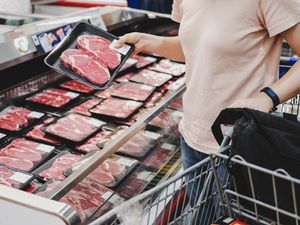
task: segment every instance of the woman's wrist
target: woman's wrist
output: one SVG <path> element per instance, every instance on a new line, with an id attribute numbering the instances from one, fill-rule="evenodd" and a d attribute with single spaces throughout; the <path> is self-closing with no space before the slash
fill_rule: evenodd
<path id="1" fill-rule="evenodd" d="M 265 104 L 269 110 L 270 111 L 272 111 L 274 109 L 274 105 L 272 100 L 266 93 L 262 92 L 260 92 L 257 97 L 261 99 L 264 103 L 262 104 Z"/>

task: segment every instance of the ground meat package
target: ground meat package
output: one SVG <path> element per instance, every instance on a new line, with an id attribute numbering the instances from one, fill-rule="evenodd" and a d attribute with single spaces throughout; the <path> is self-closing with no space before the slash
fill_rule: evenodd
<path id="1" fill-rule="evenodd" d="M 0 164 L 2 164 L 14 168 L 29 172 L 37 166 L 42 162 L 55 151 L 55 147 L 51 145 L 48 145 L 33 141 L 20 138 L 16 138 L 11 142 L 0 150 Z"/>
<path id="2" fill-rule="evenodd" d="M 144 189 L 152 180 L 155 176 L 156 174 L 141 167 L 140 168 L 130 175 L 118 189 L 117 192 L 122 196 L 127 199 L 129 199 L 141 193 Z"/>
<path id="3" fill-rule="evenodd" d="M 32 174 L 26 173 L 22 171 L 10 168 L 8 168 L 4 166 L 0 166 L 0 185 L 3 185 L 18 189 L 22 189 L 26 187 L 34 178 L 34 177 Z"/>
<path id="4" fill-rule="evenodd" d="M 158 72 L 147 69 L 144 69 L 142 70 L 131 77 L 130 76 L 129 80 L 134 82 L 141 83 L 157 87 L 159 87 L 161 86 L 172 78 L 172 76 L 168 74 Z"/>
<path id="5" fill-rule="evenodd" d="M 23 107 L 9 106 L 0 112 L 0 129 L 4 131 L 15 132 L 19 132 L 25 128 L 29 127 L 31 124 L 42 118 L 45 114 L 40 112 L 32 111 Z"/>
<path id="6" fill-rule="evenodd" d="M 156 149 L 144 159 L 141 163 L 142 166 L 153 171 L 159 171 L 171 158 L 174 154 L 177 148 L 175 145 L 172 145 L 167 143 L 163 143 L 161 146 Z"/>
<path id="7" fill-rule="evenodd" d="M 179 63 L 175 62 L 173 62 L 167 59 L 163 59 L 158 63 L 150 67 L 149 69 L 156 71 L 165 73 L 170 74 L 174 76 L 179 76 L 184 74 L 185 72 L 185 68 L 186 68 L 184 64 Z"/>
<path id="8" fill-rule="evenodd" d="M 63 172 L 74 164 L 80 161 L 81 155 L 72 154 L 67 151 L 64 151 L 60 153 L 55 157 L 44 164 L 34 171 L 32 173 L 40 177 L 45 180 L 55 179 L 62 180 L 66 179 L 66 177 Z"/>
<path id="9" fill-rule="evenodd" d="M 98 132 L 105 123 L 100 120 L 75 113 L 70 113 L 65 116 L 57 119 L 49 124 L 43 127 L 42 129 L 46 134 L 54 137 L 59 138 L 65 141 L 75 143 L 79 143 L 83 142 L 89 138 L 89 137 Z"/>
<path id="10" fill-rule="evenodd" d="M 45 119 L 40 123 L 35 126 L 31 130 L 27 132 L 25 136 L 30 139 L 31 139 L 47 143 L 48 144 L 60 145 L 61 143 L 62 142 L 54 138 L 50 137 L 47 136 L 44 131 L 41 130 L 41 128 L 45 125 L 49 124 L 51 122 L 56 118 L 53 117 L 48 117 Z"/>
<path id="11" fill-rule="evenodd" d="M 117 97 L 134 100 L 137 101 L 144 101 L 152 94 L 155 89 L 155 87 L 153 86 L 142 84 L 130 82 L 126 82 L 121 84 L 120 85 L 120 86 L 113 90 L 112 94 L 111 95 L 115 97 Z"/>
<path id="12" fill-rule="evenodd" d="M 48 110 L 50 106 L 53 110 L 53 108 L 57 110 L 61 110 L 62 107 L 67 107 L 71 102 L 79 97 L 78 93 L 68 91 L 60 89 L 52 88 L 48 88 L 50 89 L 46 89 L 41 92 L 34 95 L 26 99 L 28 101 L 44 109 Z M 44 107 L 49 107 L 47 108 Z"/>
<path id="13" fill-rule="evenodd" d="M 52 179 L 50 180 L 49 180 L 40 187 L 35 191 L 34 190 L 34 194 L 39 195 L 37 196 L 47 197 L 49 193 L 59 185 L 62 181 L 57 179 Z"/>
<path id="14" fill-rule="evenodd" d="M 102 91 L 97 92 L 95 95 L 96 96 L 103 99 L 107 99 L 107 98 L 111 97 L 111 94 L 116 87 L 118 86 L 117 83 L 111 83 L 111 85 L 106 89 Z"/>
<path id="15" fill-rule="evenodd" d="M 97 116 L 101 116 L 112 117 L 119 119 L 123 119 L 126 120 L 143 105 L 143 103 L 131 100 L 120 99 L 111 97 L 105 100 L 95 107 L 90 110 L 91 113 Z"/>
<path id="16" fill-rule="evenodd" d="M 153 57 L 147 56 L 143 57 L 145 56 L 143 56 L 135 55 L 131 57 L 137 60 L 137 63 L 135 65 L 136 68 L 140 69 L 152 64 L 153 63 L 157 61 L 157 59 Z"/>
<path id="17" fill-rule="evenodd" d="M 149 122 L 149 125 L 152 126 L 159 128 L 168 130 L 171 129 L 172 129 L 178 126 L 179 122 L 183 116 L 183 113 L 180 111 L 173 110 L 169 109 L 166 109 L 158 114 L 153 120 Z"/>
<path id="18" fill-rule="evenodd" d="M 101 185 L 95 181 L 89 179 L 85 179 L 80 183 L 75 186 L 70 192 L 63 197 L 60 201 L 65 203 L 71 206 L 76 210 L 80 217 L 82 224 L 88 219 L 112 196 L 114 192 L 108 188 Z"/>
<path id="19" fill-rule="evenodd" d="M 111 133 L 111 131 L 106 130 L 102 130 L 94 136 L 89 139 L 84 143 L 75 147 L 77 151 L 84 152 L 82 153 L 87 153 L 93 151 L 99 151 L 100 149 L 101 148 L 97 146 L 98 143 L 106 139 Z"/>
<path id="20" fill-rule="evenodd" d="M 145 155 L 155 147 L 157 143 L 162 137 L 162 135 L 160 134 L 148 131 L 141 131 L 138 133 L 122 146 L 118 151 L 119 154 L 123 154 L 132 157 L 137 158 L 141 158 L 145 157 Z"/>
<path id="21" fill-rule="evenodd" d="M 64 82 L 59 85 L 60 87 L 73 91 L 81 93 L 88 94 L 94 91 L 95 91 L 95 89 L 91 87 L 76 80 L 71 80 Z"/>
<path id="22" fill-rule="evenodd" d="M 99 28 L 88 23 L 81 22 L 77 24 L 67 38 L 45 58 L 45 63 L 53 69 L 66 76 L 84 83 L 96 89 L 106 89 L 110 83 L 114 80 L 118 72 L 122 67 L 134 49 L 134 46 L 126 44 L 118 49 L 113 48 L 114 42 L 119 38 Z"/>
<path id="23" fill-rule="evenodd" d="M 99 103 L 103 100 L 98 98 L 92 97 L 89 98 L 84 100 L 84 102 L 83 102 L 77 106 L 71 109 L 71 111 L 75 112 L 88 116 L 92 116 L 90 112 L 89 111 L 90 109 L 99 104 Z"/>

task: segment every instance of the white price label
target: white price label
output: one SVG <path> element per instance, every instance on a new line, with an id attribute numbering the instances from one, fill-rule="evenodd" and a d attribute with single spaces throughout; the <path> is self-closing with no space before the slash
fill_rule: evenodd
<path id="1" fill-rule="evenodd" d="M 177 111 L 176 110 L 173 114 L 174 116 L 179 117 L 183 117 L 183 112 Z"/>
<path id="2" fill-rule="evenodd" d="M 107 200 L 112 196 L 113 192 L 109 191 L 108 191 L 101 196 L 101 197 L 106 200 Z"/>
<path id="3" fill-rule="evenodd" d="M 8 179 L 11 179 L 12 180 L 23 184 L 27 182 L 28 180 L 32 178 L 32 177 L 33 176 L 29 175 L 23 173 L 17 172 Z"/>
<path id="4" fill-rule="evenodd" d="M 138 102 L 131 101 L 127 101 L 125 106 L 128 107 L 132 107 L 130 106 L 134 107 L 138 107 L 140 103 Z"/>
<path id="5" fill-rule="evenodd" d="M 145 136 L 150 138 L 153 139 L 157 140 L 157 139 L 161 137 L 161 134 L 156 133 L 147 131 L 145 131 Z"/>
<path id="6" fill-rule="evenodd" d="M 134 165 L 135 161 L 128 159 L 125 158 L 121 158 L 117 160 L 118 163 L 124 165 L 128 167 L 130 167 Z"/>
<path id="7" fill-rule="evenodd" d="M 69 92 L 65 93 L 65 96 L 72 98 L 75 98 L 79 96 L 79 94 L 72 92 Z"/>
<path id="8" fill-rule="evenodd" d="M 139 88 L 142 90 L 150 91 L 154 88 L 151 86 L 147 85 L 143 85 Z"/>
<path id="9" fill-rule="evenodd" d="M 161 146 L 161 148 L 166 149 L 172 151 L 173 151 L 177 148 L 175 147 L 177 146 L 169 144 L 165 143 Z"/>
<path id="10" fill-rule="evenodd" d="M 91 125 L 98 127 L 100 127 L 104 125 L 106 123 L 104 122 L 103 121 L 92 118 L 88 119 L 87 122 Z"/>
<path id="11" fill-rule="evenodd" d="M 6 135 L 2 133 L 0 133 L 0 139 L 1 139 L 5 137 L 6 137 Z"/>
<path id="12" fill-rule="evenodd" d="M 45 115 L 44 113 L 41 113 L 33 111 L 27 115 L 29 116 L 27 117 L 36 118 L 38 119 Z"/>
<path id="13" fill-rule="evenodd" d="M 114 205 L 118 205 L 123 202 L 124 202 L 124 199 L 119 196 L 116 194 L 114 194 L 109 200 L 109 202 L 113 204 Z"/>
<path id="14" fill-rule="evenodd" d="M 114 40 L 110 46 L 109 45 L 110 49 L 111 49 L 120 53 L 123 55 L 125 55 L 130 51 L 131 47 L 132 46 L 130 46 L 126 44 L 125 44 L 120 48 L 116 48 L 114 47 L 117 41 L 118 40 Z"/>
<path id="15" fill-rule="evenodd" d="M 137 177 L 138 179 L 142 180 L 147 181 L 149 177 L 150 177 L 152 173 L 150 172 L 144 171 L 140 173 L 139 173 Z"/>
<path id="16" fill-rule="evenodd" d="M 149 56 L 144 58 L 144 59 L 148 61 L 155 62 L 156 60 L 156 58 L 150 57 Z"/>
<path id="17" fill-rule="evenodd" d="M 36 149 L 44 152 L 49 153 L 54 150 L 55 147 L 48 145 L 44 144 L 40 144 Z"/>
<path id="18" fill-rule="evenodd" d="M 125 62 L 132 65 L 137 63 L 137 60 L 132 58 L 130 58 Z"/>

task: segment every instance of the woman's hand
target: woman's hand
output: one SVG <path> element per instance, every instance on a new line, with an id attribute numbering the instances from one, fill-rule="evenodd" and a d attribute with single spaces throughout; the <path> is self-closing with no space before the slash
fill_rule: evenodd
<path id="1" fill-rule="evenodd" d="M 268 97 L 265 93 L 261 92 L 256 96 L 251 98 L 240 100 L 235 101 L 229 108 L 248 108 L 258 110 L 264 112 L 268 112 L 272 111 L 273 105 L 273 103 L 270 97 Z"/>

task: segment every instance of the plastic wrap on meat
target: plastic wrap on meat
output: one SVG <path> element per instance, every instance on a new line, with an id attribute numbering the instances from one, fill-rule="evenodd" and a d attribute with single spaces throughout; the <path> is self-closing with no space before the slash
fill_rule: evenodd
<path id="1" fill-rule="evenodd" d="M 162 85 L 172 78 L 172 76 L 167 74 L 153 71 L 152 70 L 144 69 L 139 72 L 131 77 L 129 80 L 132 81 L 136 82 L 150 85 L 158 87 Z"/>
<path id="2" fill-rule="evenodd" d="M 83 152 L 83 153 L 87 153 L 91 151 L 98 151 L 101 149 L 96 145 L 103 140 L 110 134 L 111 134 L 111 131 L 108 131 L 104 130 L 100 132 L 93 137 L 91 138 L 83 144 L 76 147 L 77 150 Z"/>
<path id="3" fill-rule="evenodd" d="M 105 99 L 109 98 L 110 96 L 111 98 L 111 94 L 113 90 L 117 87 L 117 84 L 116 83 L 112 83 L 108 88 L 103 91 L 97 92 L 95 95 L 100 98 Z"/>
<path id="4" fill-rule="evenodd" d="M 76 80 L 71 80 L 66 82 L 65 82 L 61 84 L 60 83 L 60 87 L 68 89 L 74 91 L 82 93 L 89 93 L 95 91 L 95 89 L 91 87 Z"/>
<path id="5" fill-rule="evenodd" d="M 5 147 L 1 149 L 0 154 L 1 156 L 0 163 L 19 169 L 27 171 L 31 170 L 33 166 L 35 166 L 38 164 L 50 154 L 54 151 L 55 147 L 48 145 L 43 144 L 19 138 L 12 141 L 10 144 Z M 7 159 L 11 157 L 11 160 Z M 7 164 L 4 162 L 7 161 Z"/>
<path id="6" fill-rule="evenodd" d="M 65 154 L 55 159 L 54 160 L 51 166 L 48 168 L 39 173 L 39 177 L 40 176 L 46 179 L 54 179 L 63 180 L 67 177 L 62 172 L 69 168 L 74 164 L 78 162 L 81 156 L 68 153 L 69 154 Z"/>
<path id="7" fill-rule="evenodd" d="M 54 123 L 46 127 L 45 130 L 46 132 L 65 139 L 76 142 L 80 142 L 82 141 L 91 135 L 98 130 L 101 126 L 105 124 L 104 122 L 99 120 L 82 115 L 73 113 L 59 119 Z"/>
<path id="8" fill-rule="evenodd" d="M 178 111 L 170 110 L 164 110 L 155 117 L 155 118 L 148 124 L 159 128 L 166 129 L 171 129 L 178 126 L 179 122 L 181 119 L 183 115 L 182 116 L 182 112 Z"/>
<path id="9" fill-rule="evenodd" d="M 135 66 L 137 68 L 142 68 L 147 66 L 155 62 L 156 62 L 156 58 L 147 56 L 145 57 L 136 55 L 131 57 L 137 60 L 137 62 Z"/>
<path id="10" fill-rule="evenodd" d="M 120 72 L 124 71 L 130 68 L 131 67 L 133 67 L 137 62 L 137 60 L 133 58 L 128 58 L 125 62 L 123 66 L 121 67 Z"/>
<path id="11" fill-rule="evenodd" d="M 87 51 L 97 58 L 97 61 L 102 61 L 108 68 L 113 69 L 117 67 L 121 62 L 121 57 L 120 53 L 117 52 L 111 49 L 110 50 L 111 41 L 108 40 L 99 36 L 93 35 L 82 35 L 78 37 L 77 42 L 77 47 L 80 49 Z"/>
<path id="12" fill-rule="evenodd" d="M 179 76 L 185 73 L 185 65 L 180 63 L 173 62 L 167 59 L 163 59 L 158 63 L 150 67 L 150 69 L 156 71 L 165 73 L 170 74 L 174 76 Z"/>
<path id="13" fill-rule="evenodd" d="M 89 111 L 96 114 L 97 114 L 114 117 L 124 119 L 128 118 L 130 116 L 138 109 L 142 106 L 142 103 L 130 100 L 127 100 L 115 98 L 110 98 L 105 100 L 94 108 Z"/>
<path id="14" fill-rule="evenodd" d="M 21 172 L 16 171 L 2 166 L 0 166 L 0 184 L 18 189 L 22 188 L 24 185 L 25 184 L 29 182 L 33 177 L 32 175 Z"/>
<path id="15" fill-rule="evenodd" d="M 80 183 L 72 190 L 65 196 L 60 200 L 60 201 L 68 204 L 74 208 L 78 213 L 83 223 L 96 212 L 98 208 L 99 208 L 105 203 L 107 199 L 113 195 L 113 191 L 101 185 L 96 182 L 89 179 L 86 179 Z"/>
<path id="16" fill-rule="evenodd" d="M 155 87 L 147 85 L 130 82 L 126 82 L 122 84 L 113 91 L 111 95 L 117 97 L 119 97 L 133 100 L 140 101 L 144 101 L 151 95 L 155 88 Z"/>
<path id="17" fill-rule="evenodd" d="M 80 76 L 94 84 L 101 85 L 105 84 L 110 78 L 110 74 L 106 64 L 92 56 L 89 52 L 83 50 L 73 49 L 67 49 L 61 54 L 60 58 L 64 66 L 68 68 Z"/>
<path id="18" fill-rule="evenodd" d="M 45 114 L 41 113 L 32 111 L 25 108 L 12 106 L 5 109 L 0 113 L 0 129 L 2 129 L 10 131 L 19 131 L 28 126 L 30 122 L 41 118 Z"/>
<path id="19" fill-rule="evenodd" d="M 116 138 L 128 128 L 127 126 L 120 126 L 117 128 L 112 132 L 104 138 L 103 139 L 99 141 L 97 145 L 101 148 L 103 148 L 107 145 L 111 143 L 111 141 L 112 141 Z"/>
<path id="20" fill-rule="evenodd" d="M 64 106 L 79 96 L 79 94 L 77 93 L 67 91 L 53 88 L 49 88 L 40 93 L 37 94 L 27 99 L 29 101 L 53 107 L 59 108 Z"/>
<path id="21" fill-rule="evenodd" d="M 159 148 L 154 151 L 144 160 L 143 160 L 141 164 L 146 167 L 153 170 L 158 170 L 168 162 L 168 161 L 174 153 L 174 150 L 167 149 L 163 148 Z"/>
<path id="22" fill-rule="evenodd" d="M 128 82 L 130 77 L 134 75 L 135 74 L 131 72 L 129 73 L 128 73 L 116 79 L 116 81 L 120 83 L 127 82 Z"/>
<path id="23" fill-rule="evenodd" d="M 89 110 L 101 102 L 103 100 L 96 98 L 93 98 L 89 99 L 83 103 L 78 106 L 75 107 L 70 110 L 87 116 L 91 116 L 91 112 L 90 114 Z"/>
<path id="24" fill-rule="evenodd" d="M 45 197 L 54 189 L 62 182 L 61 180 L 57 180 L 53 179 L 48 181 L 37 190 L 35 192 L 36 195 L 40 196 Z"/>

